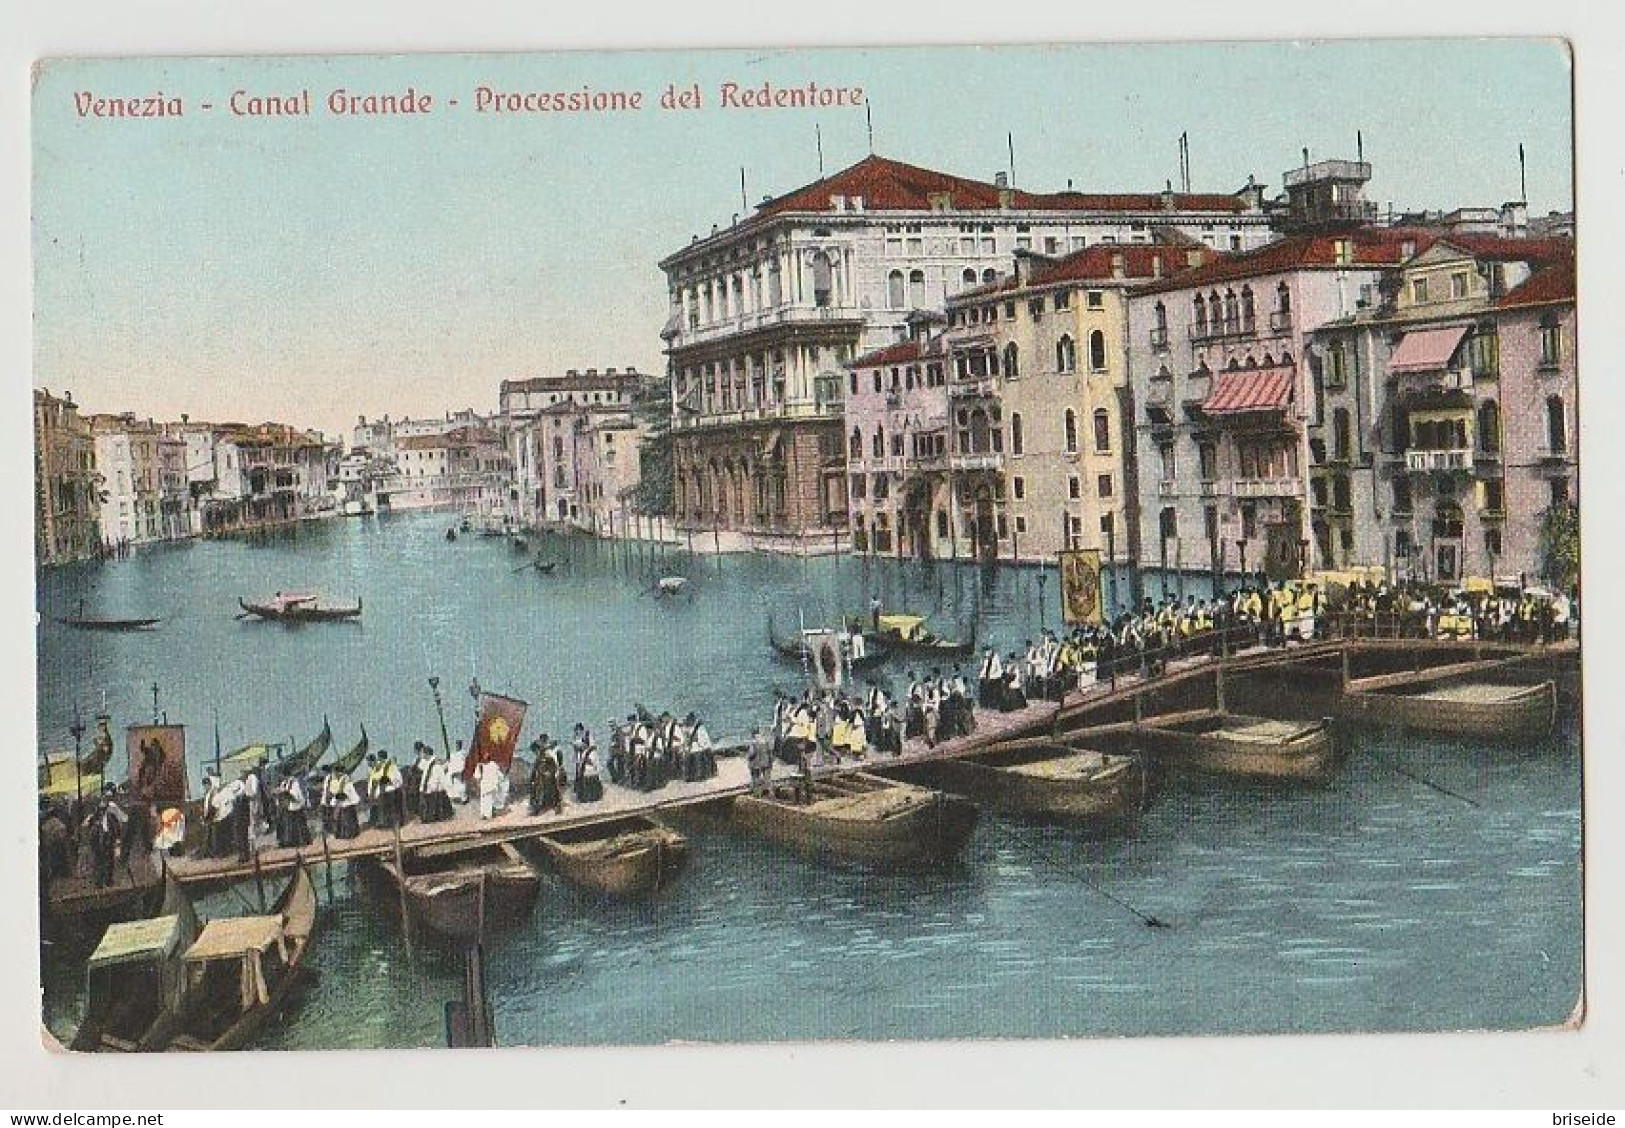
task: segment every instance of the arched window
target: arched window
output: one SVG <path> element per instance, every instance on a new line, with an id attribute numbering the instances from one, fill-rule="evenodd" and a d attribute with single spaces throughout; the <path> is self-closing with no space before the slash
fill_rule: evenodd
<path id="1" fill-rule="evenodd" d="M 782 301 L 782 285 L 779 261 L 775 257 L 768 265 L 768 298 L 770 306 L 778 306 Z"/>
<path id="2" fill-rule="evenodd" d="M 977 280 L 977 275 L 975 270 L 971 268 L 965 268 L 962 273 L 962 284 L 967 287 L 975 286 Z"/>
<path id="3" fill-rule="evenodd" d="M 1333 411 L 1333 456 L 1336 461 L 1347 461 L 1350 457 L 1351 435 L 1350 413 L 1346 408 L 1338 407 Z"/>
<path id="4" fill-rule="evenodd" d="M 1024 439 L 1022 419 L 1020 413 L 1012 413 L 1010 420 L 1011 432 L 1011 455 L 1018 456 L 1024 454 Z"/>
<path id="5" fill-rule="evenodd" d="M 1498 406 L 1494 400 L 1488 400 L 1483 403 L 1477 411 L 1478 446 L 1481 451 L 1492 454 L 1499 453 L 1501 446 L 1500 421 Z"/>
<path id="6" fill-rule="evenodd" d="M 913 270 L 909 276 L 909 298 L 911 308 L 920 309 L 926 306 L 926 277 L 923 270 Z"/>
<path id="7" fill-rule="evenodd" d="M 1106 347 L 1105 336 L 1102 330 L 1097 329 L 1090 332 L 1089 339 L 1089 361 L 1091 370 L 1098 372 L 1106 370 Z"/>
<path id="8" fill-rule="evenodd" d="M 1018 348 L 1015 342 L 1009 342 L 1004 349 L 1004 373 L 1006 377 L 1019 377 Z"/>
<path id="9" fill-rule="evenodd" d="M 1548 449 L 1550 453 L 1557 454 L 1566 452 L 1566 417 L 1562 398 L 1556 395 L 1548 397 L 1546 403 L 1547 413 Z"/>
<path id="10" fill-rule="evenodd" d="M 1277 288 L 1277 311 L 1283 315 L 1283 319 L 1291 315 L 1291 292 L 1286 282 L 1281 282 Z"/>
<path id="11" fill-rule="evenodd" d="M 1227 290 L 1224 299 L 1224 312 L 1225 332 L 1233 334 L 1239 331 L 1239 313 L 1237 299 L 1235 293 Z"/>
<path id="12" fill-rule="evenodd" d="M 862 457 L 862 436 L 860 428 L 854 426 L 850 435 L 849 452 L 851 458 L 857 459 Z"/>
<path id="13" fill-rule="evenodd" d="M 1195 326 L 1198 335 L 1206 335 L 1208 328 L 1208 322 L 1207 305 L 1202 295 L 1198 292 L 1193 299 L 1193 306 Z"/>
<path id="14" fill-rule="evenodd" d="M 1059 372 L 1072 372 L 1075 368 L 1075 349 L 1073 340 L 1069 335 L 1063 334 L 1056 345 L 1056 367 Z"/>
<path id="15" fill-rule="evenodd" d="M 879 459 L 884 457 L 885 453 L 885 435 L 884 426 L 878 426 L 872 441 L 872 454 L 874 458 Z"/>
<path id="16" fill-rule="evenodd" d="M 899 270 L 893 270 L 888 275 L 887 298 L 888 309 L 899 310 L 904 307 L 905 299 L 905 280 L 903 272 Z"/>
<path id="17" fill-rule="evenodd" d="M 1076 414 L 1073 409 L 1067 408 L 1064 413 L 1063 422 L 1065 449 L 1068 454 L 1078 453 L 1078 440 Z"/>
<path id="18" fill-rule="evenodd" d="M 1165 304 L 1159 300 L 1154 307 L 1154 324 L 1157 329 L 1166 333 L 1167 325 L 1167 312 Z"/>
<path id="19" fill-rule="evenodd" d="M 1241 325 L 1243 332 L 1252 332 L 1255 328 L 1255 315 L 1254 296 L 1250 286 L 1244 286 L 1241 292 Z"/>
<path id="20" fill-rule="evenodd" d="M 1110 450 L 1110 424 L 1108 412 L 1104 409 L 1097 409 L 1093 412 L 1092 419 L 1094 446 L 1097 452 L 1106 452 Z"/>
<path id="21" fill-rule="evenodd" d="M 983 283 L 991 283 L 997 281 L 998 277 L 997 271 L 992 268 L 987 268 L 982 273 L 981 279 Z"/>

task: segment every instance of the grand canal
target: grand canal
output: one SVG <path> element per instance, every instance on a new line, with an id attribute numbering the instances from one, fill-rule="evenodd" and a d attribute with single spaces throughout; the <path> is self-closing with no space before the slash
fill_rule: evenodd
<path id="1" fill-rule="evenodd" d="M 489 971 L 499 1042 L 572 1044 L 712 1040 L 1172 1034 L 1524 1027 L 1563 1021 L 1579 997 L 1581 974 L 1579 719 L 1570 711 L 1547 741 L 1490 747 L 1375 730 L 1343 729 L 1352 753 L 1334 785 L 1318 790 L 1265 790 L 1191 782 L 1168 787 L 1129 837 L 1095 842 L 1065 830 L 984 817 L 961 864 L 948 872 L 885 874 L 820 866 L 719 829 L 698 833 L 691 868 L 656 901 L 631 907 L 597 904 L 550 879 L 535 917 L 492 952 Z M 870 596 L 930 614 L 943 633 L 957 633 L 978 615 L 982 637 L 1010 648 L 1055 619 L 1053 575 L 908 563 L 709 556 L 550 537 L 536 543 L 561 565 L 552 577 L 514 570 L 524 559 L 496 540 L 444 541 L 445 515 L 314 523 L 261 540 L 200 542 L 152 549 L 123 562 L 50 571 L 40 577 L 40 727 L 46 747 L 66 747 L 73 712 L 107 710 L 118 725 L 151 719 L 155 682 L 160 713 L 187 725 L 194 767 L 213 757 L 216 723 L 226 750 L 254 740 L 305 742 L 329 719 L 341 746 L 360 734 L 399 753 L 440 732 L 426 677 L 440 677 L 453 737 L 467 737 L 473 718 L 469 679 L 532 703 L 524 731 L 563 733 L 578 719 L 599 730 L 634 703 L 699 712 L 722 739 L 744 732 L 800 674 L 773 660 L 763 638 L 769 612 L 784 631 L 865 607 Z M 341 871 L 313 952 L 320 985 L 267 1044 L 281 1048 L 434 1046 L 443 1042 L 442 1003 L 458 994 L 460 961 L 420 942 L 409 956 L 396 919 Z M 288 629 L 235 618 L 236 598 L 298 587 L 365 601 L 364 623 Z M 61 1035 L 72 1031 L 81 1005 L 82 961 L 46 952 L 46 1021 Z M 163 616 L 159 630 L 135 635 L 75 634 L 52 621 L 84 600 L 86 614 Z M 653 578 L 670 573 L 691 578 L 675 600 L 650 594 Z M 205 913 L 242 911 L 230 894 L 205 901 Z M 1120 901 L 1171 924 L 1149 930 Z"/>

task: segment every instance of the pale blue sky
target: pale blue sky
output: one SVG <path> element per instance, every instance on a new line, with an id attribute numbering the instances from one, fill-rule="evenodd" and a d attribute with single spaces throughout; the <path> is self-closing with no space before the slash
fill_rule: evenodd
<path id="1" fill-rule="evenodd" d="M 1014 131 L 1018 183 L 1033 190 L 1152 191 L 1177 174 L 1177 134 L 1190 130 L 1194 189 L 1231 191 L 1253 174 L 1273 192 L 1306 145 L 1314 158 L 1353 155 L 1356 128 L 1375 171 L 1369 197 L 1406 208 L 1497 204 L 1518 194 L 1517 144 L 1526 145 L 1531 212 L 1571 207 L 1569 64 L 1558 43 L 1502 40 L 822 51 L 71 61 L 48 64 L 35 89 L 36 384 L 71 389 L 87 409 L 254 421 L 270 417 L 338 432 L 357 416 L 493 406 L 499 380 L 575 367 L 633 364 L 658 373 L 666 288 L 655 262 L 740 209 L 739 166 L 745 165 L 752 202 L 816 178 L 814 123 L 821 125 L 830 172 L 866 154 L 863 110 L 725 111 L 713 99 L 720 81 L 862 85 L 872 102 L 877 152 L 981 179 L 1004 167 L 1006 131 Z M 479 83 L 515 90 L 641 88 L 652 107 L 631 115 L 476 115 L 471 105 Z M 410 84 L 438 99 L 429 118 L 338 119 L 320 107 L 328 90 L 398 91 Z M 79 119 L 74 91 L 184 96 L 188 116 L 165 122 Z M 318 110 L 311 119 L 233 119 L 223 105 L 236 87 L 267 93 L 310 89 Z M 697 114 L 658 113 L 651 102 L 671 82 L 700 82 L 711 104 Z"/>

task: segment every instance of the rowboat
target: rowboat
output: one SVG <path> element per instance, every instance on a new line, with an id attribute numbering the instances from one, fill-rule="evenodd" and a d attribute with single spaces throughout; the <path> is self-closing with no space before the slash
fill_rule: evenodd
<path id="1" fill-rule="evenodd" d="M 174 1024 L 178 1032 L 163 1045 L 154 1044 L 152 1048 L 204 1052 L 242 1049 L 269 1023 L 286 1010 L 309 973 L 304 961 L 316 922 L 317 906 L 314 888 L 304 868 L 299 867 L 268 915 L 215 919 L 205 924 L 183 955 L 184 978 L 181 1007 Z"/>
<path id="2" fill-rule="evenodd" d="M 811 663 L 817 660 L 816 643 L 831 632 L 818 629 L 802 629 L 799 637 L 788 640 L 779 639 L 773 619 L 769 614 L 767 621 L 768 642 L 779 658 L 796 663 Z M 834 631 L 843 659 L 852 670 L 861 670 L 871 668 L 884 661 L 888 655 L 883 646 L 871 645 L 861 631 Z M 853 657 L 853 641 L 857 642 L 860 653 Z"/>
<path id="3" fill-rule="evenodd" d="M 818 855 L 876 864 L 929 864 L 949 861 L 963 849 L 977 821 L 978 809 L 962 799 L 932 790 L 861 773 L 812 780 L 809 787 L 780 785 L 767 795 L 739 795 L 731 807 L 735 823 L 777 843 Z"/>
<path id="4" fill-rule="evenodd" d="M 190 900 L 173 880 L 167 883 L 164 903 L 156 917 L 109 925 L 88 961 L 86 976 L 87 1012 L 68 1048 L 77 1052 L 127 1052 L 150 1049 L 173 1035 L 175 1019 L 181 1008 L 184 980 L 182 955 L 196 939 L 200 927 Z"/>
<path id="5" fill-rule="evenodd" d="M 108 618 L 77 616 L 73 617 L 56 617 L 56 621 L 63 625 L 76 629 L 123 632 L 148 630 L 161 622 L 161 618 Z"/>
<path id="6" fill-rule="evenodd" d="M 680 576 L 668 576 L 658 579 L 656 586 L 657 593 L 664 595 L 673 595 L 678 593 L 687 585 L 687 578 Z"/>
<path id="7" fill-rule="evenodd" d="M 1264 781 L 1322 782 L 1334 772 L 1339 761 L 1329 722 L 1324 719 L 1306 724 L 1206 709 L 1151 718 L 1130 727 L 1141 745 L 1163 757 L 1169 765 L 1198 772 Z"/>
<path id="8" fill-rule="evenodd" d="M 486 843 L 470 839 L 416 847 L 403 854 L 404 874 L 391 855 L 367 860 L 367 868 L 389 885 L 393 893 L 402 893 L 412 918 L 430 931 L 455 940 L 478 940 L 483 934 L 517 922 L 529 914 L 540 896 L 541 882 L 536 872 L 509 842 Z"/>
<path id="9" fill-rule="evenodd" d="M 632 816 L 607 822 L 555 831 L 536 837 L 535 841 L 562 877 L 581 889 L 611 897 L 632 897 L 656 892 L 669 885 L 688 858 L 688 842 L 682 835 L 646 817 Z"/>
<path id="10" fill-rule="evenodd" d="M 939 637 L 927 628 L 924 617 L 910 614 L 881 614 L 875 621 L 875 628 L 870 637 L 876 649 L 895 653 L 947 659 L 965 658 L 974 653 L 976 648 L 976 634 L 973 626 L 971 637 L 965 641 L 956 641 Z"/>
<path id="11" fill-rule="evenodd" d="M 910 770 L 931 783 L 1004 812 L 1022 816 L 1076 821 L 1107 826 L 1132 819 L 1141 807 L 1148 790 L 1148 769 L 1141 757 L 1050 743 L 1033 747 L 997 749 L 975 755 L 920 764 Z"/>
<path id="12" fill-rule="evenodd" d="M 1443 685 L 1420 685 L 1413 680 L 1400 685 L 1382 686 L 1387 676 L 1350 681 L 1343 697 L 1343 715 L 1365 721 L 1392 724 L 1429 732 L 1484 737 L 1520 738 L 1550 732 L 1555 721 L 1557 696 L 1556 683 L 1550 679 L 1533 685 L 1504 685 L 1472 681 Z"/>
<path id="13" fill-rule="evenodd" d="M 363 606 L 359 598 L 353 607 L 330 607 L 321 605 L 317 595 L 279 593 L 269 601 L 250 603 L 239 597 L 238 601 L 242 611 L 241 616 L 253 616 L 263 620 L 296 623 L 354 620 L 362 614 Z"/>

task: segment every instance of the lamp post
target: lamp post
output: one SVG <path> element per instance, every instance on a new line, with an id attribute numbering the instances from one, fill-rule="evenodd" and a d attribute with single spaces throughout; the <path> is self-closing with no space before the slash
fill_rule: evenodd
<path id="1" fill-rule="evenodd" d="M 430 675 L 428 680 L 437 712 L 442 739 L 443 751 L 449 762 L 450 755 L 449 736 L 446 724 L 442 697 L 439 690 L 440 680 L 437 676 Z"/>

